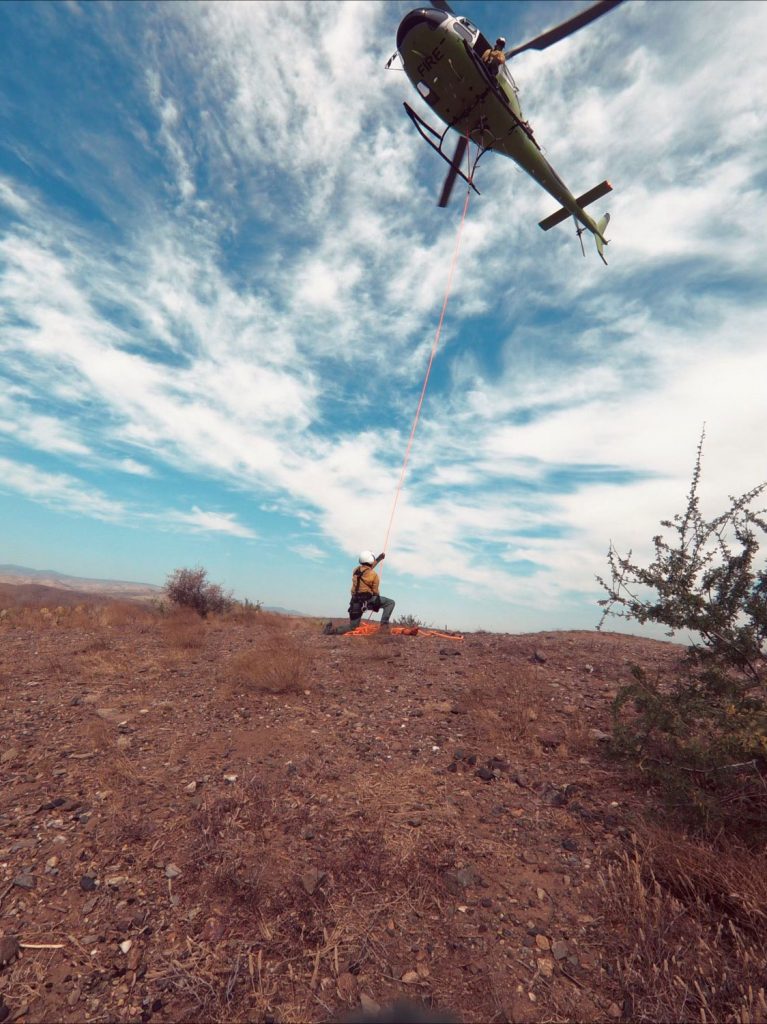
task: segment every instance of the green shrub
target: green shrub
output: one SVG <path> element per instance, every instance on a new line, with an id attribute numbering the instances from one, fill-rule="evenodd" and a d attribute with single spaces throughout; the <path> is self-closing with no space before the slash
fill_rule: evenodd
<path id="1" fill-rule="evenodd" d="M 660 524 L 675 535 L 670 543 L 661 534 L 654 538 L 655 559 L 645 568 L 618 554 L 611 543 L 608 554 L 610 581 L 597 577 L 608 596 L 599 602 L 603 609 L 600 629 L 608 615 L 665 625 L 672 636 L 679 630 L 689 630 L 694 637 L 673 684 L 667 687 L 634 666 L 634 682 L 620 690 L 614 704 L 613 752 L 633 759 L 654 782 L 658 783 L 677 813 L 707 832 L 726 830 L 751 840 L 767 835 L 767 704 L 764 697 L 767 668 L 767 568 L 757 566 L 760 540 L 767 531 L 764 511 L 752 507 L 767 486 L 763 483 L 731 501 L 729 509 L 709 521 L 702 516 L 698 499 L 703 440 L 701 436 L 685 512 Z"/>

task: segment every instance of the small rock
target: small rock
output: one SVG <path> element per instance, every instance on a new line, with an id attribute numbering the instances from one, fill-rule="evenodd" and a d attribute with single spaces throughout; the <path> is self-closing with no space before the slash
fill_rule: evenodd
<path id="1" fill-rule="evenodd" d="M 481 766 L 477 771 L 475 775 L 484 781 L 492 781 L 494 778 L 494 774 L 492 770 L 486 766 Z"/>
<path id="2" fill-rule="evenodd" d="M 233 783 L 237 781 L 238 775 L 235 773 L 228 772 L 230 773 L 224 773 L 223 777 L 225 781 L 229 783 Z"/>
<path id="3" fill-rule="evenodd" d="M 551 947 L 551 950 L 555 960 L 563 960 L 568 956 L 570 951 L 569 948 L 568 943 L 562 940 L 555 940 Z"/>
<path id="4" fill-rule="evenodd" d="M 540 733 L 537 737 L 539 743 L 546 749 L 554 749 L 560 745 L 562 741 L 561 737 L 553 733 L 548 732 L 544 733 Z"/>
<path id="5" fill-rule="evenodd" d="M 130 880 L 127 875 L 116 875 L 107 877 L 104 880 L 107 887 L 112 888 L 118 888 Z"/>
<path id="6" fill-rule="evenodd" d="M 422 826 L 422 819 L 415 817 L 407 820 L 407 824 L 415 828 Z"/>
<path id="7" fill-rule="evenodd" d="M 86 892 L 95 890 L 97 883 L 95 878 L 87 874 L 81 877 L 79 884 L 81 889 Z"/>
<path id="8" fill-rule="evenodd" d="M 536 649 L 530 659 L 530 661 L 536 664 L 545 664 L 547 660 L 546 656 L 539 650 Z"/>
<path id="9" fill-rule="evenodd" d="M 549 951 L 551 948 L 550 940 L 546 936 L 539 933 L 535 937 L 535 941 L 536 947 L 540 950 L 545 951 Z"/>
<path id="10" fill-rule="evenodd" d="M 554 972 L 554 962 L 548 957 L 541 957 L 536 964 L 541 975 L 548 978 L 552 977 Z"/>
<path id="11" fill-rule="evenodd" d="M 358 984 L 356 977 L 348 971 L 340 973 L 337 979 L 336 986 L 338 997 L 348 1003 L 352 1003 L 356 1001 Z"/>
<path id="12" fill-rule="evenodd" d="M 0 756 L 0 763 L 7 764 L 14 760 L 19 754 L 19 749 L 15 747 L 11 747 L 5 751 Z"/>
<path id="13" fill-rule="evenodd" d="M 128 939 L 120 943 L 119 946 L 120 949 L 123 954 L 127 954 L 132 948 L 133 944 L 132 940 Z"/>
<path id="14" fill-rule="evenodd" d="M 318 869 L 310 869 L 301 876 L 301 884 L 305 892 L 311 897 L 317 888 L 326 877 L 326 872 Z"/>
<path id="15" fill-rule="evenodd" d="M 181 869 L 175 864 L 175 863 L 171 862 L 166 865 L 165 870 L 165 877 L 169 879 L 174 879 L 179 877 L 182 873 Z"/>
<path id="16" fill-rule="evenodd" d="M 15 877 L 12 884 L 20 888 L 28 890 L 35 888 L 36 882 L 34 877 L 32 874 L 24 873 Z"/>
<path id="17" fill-rule="evenodd" d="M 10 935 L 0 938 L 0 967 L 4 966 L 12 961 L 18 955 L 20 948 L 18 939 L 15 936 Z"/>
<path id="18" fill-rule="evenodd" d="M 367 1014 L 378 1014 L 381 1008 L 379 1003 L 364 992 L 360 994 L 360 1006 L 363 1012 Z"/>
<path id="19" fill-rule="evenodd" d="M 465 888 L 475 885 L 477 880 L 474 871 L 470 868 L 464 868 L 456 870 L 451 870 L 445 873 L 444 880 L 446 888 L 454 895 L 460 895 Z"/>
<path id="20" fill-rule="evenodd" d="M 568 837 L 562 840 L 562 848 L 570 852 L 578 852 L 578 844 L 576 840 Z"/>
<path id="21" fill-rule="evenodd" d="M 618 1020 L 622 1018 L 622 1012 L 620 1007 L 616 1003 L 612 1003 L 609 1007 L 607 1012 L 609 1017 L 613 1019 Z"/>
<path id="22" fill-rule="evenodd" d="M 412 969 L 404 972 L 401 978 L 402 982 L 407 985 L 417 984 L 420 979 L 418 972 Z"/>
<path id="23" fill-rule="evenodd" d="M 605 742 L 611 739 L 611 735 L 597 728 L 590 728 L 588 731 L 588 736 L 589 738 L 598 742 Z"/>
<path id="24" fill-rule="evenodd" d="M 557 788 L 549 785 L 543 795 L 543 801 L 547 806 L 556 807 L 563 807 L 567 802 L 567 798 L 564 792 Z"/>
<path id="25" fill-rule="evenodd" d="M 184 791 L 188 794 L 192 795 L 196 792 L 197 788 L 197 782 L 192 780 L 188 785 L 184 787 Z"/>

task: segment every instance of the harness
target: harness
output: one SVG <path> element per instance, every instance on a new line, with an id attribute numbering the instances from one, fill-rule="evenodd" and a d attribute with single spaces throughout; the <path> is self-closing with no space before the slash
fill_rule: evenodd
<path id="1" fill-rule="evenodd" d="M 365 569 L 361 566 L 354 570 L 355 583 L 348 611 L 349 616 L 352 620 L 360 618 L 369 605 L 378 604 L 376 594 L 360 594 L 359 591 Z M 373 608 L 374 612 L 378 608 Z"/>

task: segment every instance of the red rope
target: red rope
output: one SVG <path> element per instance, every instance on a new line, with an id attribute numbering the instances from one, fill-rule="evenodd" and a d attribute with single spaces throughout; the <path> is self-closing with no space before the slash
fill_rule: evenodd
<path id="1" fill-rule="evenodd" d="M 470 198 L 470 188 L 467 189 L 463 210 L 450 267 L 445 295 L 427 367 L 418 403 L 405 453 L 389 519 L 382 551 L 386 552 L 389 543 L 390 535 L 399 498 L 403 485 L 407 467 L 432 367 L 438 346 L 452 285 L 463 230 L 468 210 Z"/>

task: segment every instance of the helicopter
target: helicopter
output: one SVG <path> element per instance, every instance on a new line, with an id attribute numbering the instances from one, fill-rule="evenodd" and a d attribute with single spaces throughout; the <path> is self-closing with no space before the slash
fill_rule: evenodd
<path id="1" fill-rule="evenodd" d="M 457 177 L 461 177 L 479 195 L 473 179 L 478 161 L 488 151 L 496 151 L 512 159 L 561 205 L 558 210 L 538 223 L 545 232 L 572 216 L 584 256 L 582 234 L 588 230 L 594 237 L 599 255 L 605 264 L 604 245 L 609 212 L 596 221 L 584 208 L 612 191 L 612 185 L 606 180 L 576 198 L 545 157 L 529 123 L 524 120 L 515 83 L 506 63 L 516 55 L 530 49 L 542 50 L 562 40 L 619 4 L 623 0 L 601 0 L 572 18 L 521 45 L 504 52 L 505 40 L 500 37 L 494 47 L 468 19 L 457 15 L 446 0 L 433 0 L 433 5 L 408 12 L 399 25 L 396 38 L 397 49 L 385 67 L 390 68 L 397 55 L 411 83 L 436 115 L 448 126 L 441 132 L 431 126 L 405 102 L 405 110 L 421 136 L 449 165 L 438 204 L 445 208 Z M 445 153 L 443 146 L 451 128 L 460 133 L 452 158 Z M 470 140 L 478 149 L 473 164 L 468 159 L 466 172 L 460 168 Z"/>

